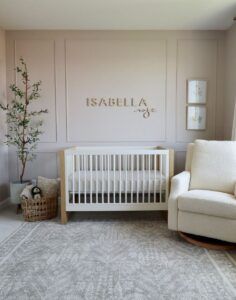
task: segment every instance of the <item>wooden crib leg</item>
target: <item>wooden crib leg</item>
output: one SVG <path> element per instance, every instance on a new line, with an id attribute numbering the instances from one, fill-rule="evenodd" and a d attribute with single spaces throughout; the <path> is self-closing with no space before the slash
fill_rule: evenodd
<path id="1" fill-rule="evenodd" d="M 63 209 L 61 207 L 61 224 L 65 225 L 66 223 L 67 225 L 68 219 L 68 212 L 67 212 Z"/>
<path id="2" fill-rule="evenodd" d="M 68 221 L 68 213 L 66 210 L 66 196 L 65 179 L 66 181 L 65 174 L 65 155 L 64 151 L 61 151 L 60 154 L 60 166 L 61 184 L 61 220 L 61 224 L 66 224 Z"/>
<path id="3" fill-rule="evenodd" d="M 66 224 L 68 221 L 69 214 L 66 210 L 66 204 L 64 191 L 60 191 L 62 192 L 61 197 L 61 224 Z"/>

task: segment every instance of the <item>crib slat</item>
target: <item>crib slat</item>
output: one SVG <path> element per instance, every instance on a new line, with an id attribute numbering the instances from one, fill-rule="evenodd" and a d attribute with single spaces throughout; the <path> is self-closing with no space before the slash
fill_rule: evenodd
<path id="1" fill-rule="evenodd" d="M 127 188 L 128 184 L 128 155 L 126 155 L 125 171 L 125 201 L 127 204 L 127 192 L 128 186 Z"/>
<path id="2" fill-rule="evenodd" d="M 75 175 L 74 177 L 75 173 L 74 175 L 75 171 L 75 157 L 76 156 L 72 155 L 72 201 L 74 205 L 75 201 Z"/>
<path id="3" fill-rule="evenodd" d="M 157 155 L 154 155 L 154 188 L 153 186 L 154 192 L 154 203 L 156 203 L 156 182 L 157 168 Z"/>
<path id="4" fill-rule="evenodd" d="M 101 155 L 101 161 L 102 175 L 102 203 L 104 203 L 104 170 L 103 159 L 103 155 Z"/>
<path id="5" fill-rule="evenodd" d="M 145 170 L 147 170 L 148 162 L 148 157 L 149 156 L 145 155 Z"/>
<path id="6" fill-rule="evenodd" d="M 92 155 L 89 156 L 90 171 L 90 203 L 92 203 L 92 187 L 93 183 L 92 168 Z"/>
<path id="7" fill-rule="evenodd" d="M 113 155 L 113 203 L 115 203 L 116 197 L 116 183 L 115 179 L 116 175 L 116 157 L 117 156 Z"/>
<path id="8" fill-rule="evenodd" d="M 121 189 L 122 185 L 121 187 L 122 182 L 121 171 L 121 155 L 119 155 L 119 202 L 120 204 L 122 200 L 121 199 Z"/>
<path id="9" fill-rule="evenodd" d="M 148 201 L 150 204 L 150 187 L 151 175 L 150 177 L 151 173 L 150 175 L 151 169 L 150 171 L 151 165 L 150 167 L 151 163 L 151 157 L 149 153 L 148 158 Z"/>
<path id="10" fill-rule="evenodd" d="M 98 202 L 98 163 L 97 154 L 95 157 L 95 163 L 96 177 L 96 205 Z"/>
<path id="11" fill-rule="evenodd" d="M 133 155 L 131 155 L 131 203 L 133 203 L 133 183 L 134 179 L 133 172 L 134 167 L 133 164 Z"/>
<path id="12" fill-rule="evenodd" d="M 136 198 L 137 204 L 139 201 L 139 155 L 136 155 L 136 162 L 137 176 L 137 185 Z"/>
<path id="13" fill-rule="evenodd" d="M 87 172 L 86 168 L 87 170 L 86 166 L 87 164 L 86 159 L 87 161 L 86 156 L 87 155 L 83 155 L 84 165 L 84 203 L 88 202 L 86 201 L 86 197 L 87 191 L 86 192 L 87 178 Z"/>
<path id="14" fill-rule="evenodd" d="M 76 160 L 77 167 L 78 177 L 78 203 L 80 203 L 80 198 L 81 200 L 80 195 L 80 165 L 81 167 L 80 157 L 81 156 L 77 155 Z"/>
<path id="15" fill-rule="evenodd" d="M 108 180 L 107 185 L 107 195 L 108 203 L 110 203 L 110 155 L 107 155 L 107 182 Z"/>
<path id="16" fill-rule="evenodd" d="M 62 193 L 65 194 L 65 200 L 64 207 L 66 207 L 66 204 L 69 203 L 70 203 L 70 193 L 69 188 L 70 184 L 69 175 L 71 171 L 70 171 L 68 162 L 70 158 L 66 153 L 62 153 L 61 155 L 62 163 L 63 163 L 61 173 L 62 173 L 64 166 L 64 173 L 65 181 L 64 186 L 62 182 Z"/>
<path id="17" fill-rule="evenodd" d="M 162 202 L 162 154 L 160 154 L 160 202 Z"/>
<path id="18" fill-rule="evenodd" d="M 142 178 L 143 176 L 142 181 L 143 181 L 142 184 L 142 201 L 144 204 L 144 196 L 145 194 L 144 195 L 145 189 L 144 191 L 145 187 L 144 185 L 145 183 L 145 174 L 144 170 L 145 164 L 145 158 L 143 154 L 142 157 Z"/>
<path id="19" fill-rule="evenodd" d="M 169 201 L 168 200 L 169 190 L 169 176 L 166 175 L 169 173 L 169 155 L 165 155 L 165 168 L 166 166 L 165 173 L 165 181 L 166 179 L 165 186 L 165 202 Z"/>

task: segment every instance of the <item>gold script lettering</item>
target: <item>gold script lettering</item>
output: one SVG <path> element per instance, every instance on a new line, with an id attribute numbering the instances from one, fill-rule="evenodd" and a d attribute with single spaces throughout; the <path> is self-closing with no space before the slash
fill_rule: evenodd
<path id="1" fill-rule="evenodd" d="M 102 98 L 104 97 L 98 98 L 93 97 L 91 98 L 87 97 L 86 100 L 86 105 L 89 107 L 101 107 L 103 106 L 108 107 L 106 106 L 113 107 L 136 107 L 137 109 L 133 111 L 142 113 L 144 119 L 145 118 L 146 119 L 150 117 L 151 113 L 155 112 L 156 110 L 148 105 L 148 101 L 146 99 L 142 98 L 136 99 L 132 97 L 130 98 L 123 97 L 125 98 L 119 97 L 115 98 L 109 97 L 111 98 Z"/>

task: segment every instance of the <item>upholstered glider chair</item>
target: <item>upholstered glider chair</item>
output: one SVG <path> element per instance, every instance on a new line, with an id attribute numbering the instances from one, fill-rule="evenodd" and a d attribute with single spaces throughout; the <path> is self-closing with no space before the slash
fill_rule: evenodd
<path id="1" fill-rule="evenodd" d="M 169 229 L 230 242 L 236 243 L 236 193 L 235 189 L 236 181 L 236 142 L 232 141 L 211 141 L 197 140 L 192 144 L 188 145 L 185 171 L 177 175 L 172 178 L 170 195 L 168 205 L 168 225 Z"/>

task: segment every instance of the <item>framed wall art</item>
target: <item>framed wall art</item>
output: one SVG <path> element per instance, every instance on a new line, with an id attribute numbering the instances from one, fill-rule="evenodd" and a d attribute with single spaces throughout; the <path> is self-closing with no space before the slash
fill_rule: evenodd
<path id="1" fill-rule="evenodd" d="M 207 80 L 195 79 L 190 79 L 188 80 L 187 81 L 187 104 L 206 104 L 207 100 Z"/>
<path id="2" fill-rule="evenodd" d="M 193 105 L 195 106 L 187 106 L 187 130 L 206 130 L 206 106 L 199 106 Z"/>

